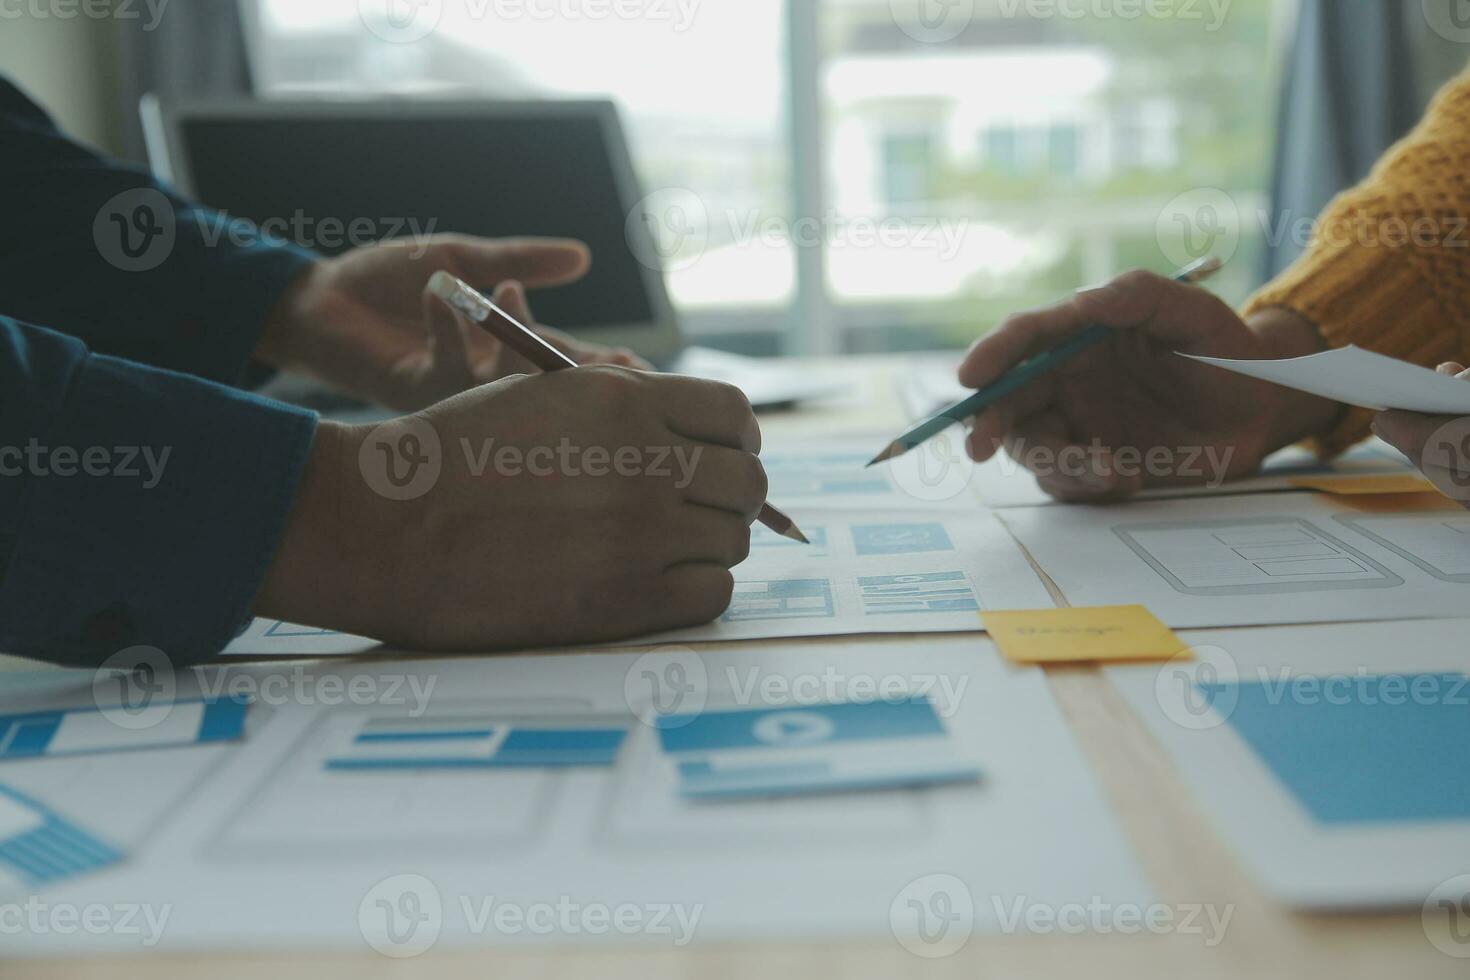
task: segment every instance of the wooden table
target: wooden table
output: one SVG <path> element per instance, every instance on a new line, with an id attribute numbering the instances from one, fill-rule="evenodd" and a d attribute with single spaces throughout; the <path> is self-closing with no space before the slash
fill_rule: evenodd
<path id="1" fill-rule="evenodd" d="M 116 960 L 0 962 L 0 980 L 184 980 L 244 977 L 362 980 L 373 978 L 545 978 L 594 977 L 598 980 L 751 977 L 767 980 L 811 980 L 818 977 L 888 980 L 896 976 L 953 977 L 1086 977 L 1090 980 L 1229 977 L 1423 980 L 1470 977 L 1470 960 L 1449 958 L 1429 943 L 1418 913 L 1325 916 L 1293 913 L 1262 894 L 1230 855 L 1161 748 L 1113 688 L 1094 667 L 1047 668 L 1050 687 L 1162 903 L 1208 903 L 1235 906 L 1224 940 L 1211 949 L 1197 936 L 974 936 L 954 957 L 937 960 L 918 959 L 891 940 L 848 944 L 697 946 L 680 951 L 596 948 L 435 952 L 413 960 L 389 960 L 373 954 L 206 956 L 159 955 Z M 890 374 L 895 358 L 812 363 L 813 369 L 849 373 L 856 389 L 848 400 L 763 419 L 766 434 L 893 430 L 900 417 Z M 34 669 L 34 664 L 0 656 L 0 670 Z M 867 639 L 809 640 L 832 647 L 836 659 L 841 648 Z"/>

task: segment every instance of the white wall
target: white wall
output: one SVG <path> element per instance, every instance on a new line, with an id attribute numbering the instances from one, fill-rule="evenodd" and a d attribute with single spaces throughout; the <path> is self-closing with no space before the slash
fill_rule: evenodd
<path id="1" fill-rule="evenodd" d="M 16 82 L 51 113 L 69 133 L 87 142 L 108 149 L 115 147 L 114 122 L 118 106 L 113 81 L 116 63 L 112 41 L 115 25 L 112 21 L 88 19 L 80 16 L 67 20 L 28 14 L 0 18 L 0 72 Z M 28 4 L 9 7 L 17 11 L 33 8 Z"/>

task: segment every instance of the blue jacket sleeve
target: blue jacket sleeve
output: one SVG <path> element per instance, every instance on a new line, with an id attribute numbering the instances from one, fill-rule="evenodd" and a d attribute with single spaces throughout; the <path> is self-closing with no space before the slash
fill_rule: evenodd
<path id="1" fill-rule="evenodd" d="M 315 416 L 213 382 L 88 352 L 79 340 L 0 317 L 0 651 L 75 666 L 94 666 L 135 645 L 156 647 L 178 666 L 212 658 L 248 623 L 257 591 L 278 544 L 314 434 Z"/>
<path id="2" fill-rule="evenodd" d="M 76 666 L 92 666 L 131 646 L 156 646 L 177 665 L 213 657 L 247 622 L 256 593 L 279 542 L 314 434 L 315 417 L 235 389 L 251 374 L 251 356 L 269 312 L 292 280 L 315 256 L 257 240 L 250 227 L 189 203 L 142 172 L 108 161 L 66 139 L 35 105 L 0 78 L 0 584 L 0 651 Z"/>
<path id="3" fill-rule="evenodd" d="M 263 239 L 249 223 L 192 204 L 142 171 L 105 159 L 66 138 L 37 106 L 0 77 L 0 246 L 0 313 L 81 338 L 91 350 L 232 385 L 260 379 L 249 360 L 267 316 L 289 281 L 317 258 L 312 253 Z"/>

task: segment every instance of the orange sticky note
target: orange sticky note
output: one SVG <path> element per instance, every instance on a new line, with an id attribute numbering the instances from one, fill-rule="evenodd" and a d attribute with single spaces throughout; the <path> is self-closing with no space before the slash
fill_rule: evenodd
<path id="1" fill-rule="evenodd" d="M 985 611 L 980 614 L 983 624 L 1004 655 L 1014 662 L 1027 664 L 1102 661 L 1168 660 L 1187 652 L 1190 647 L 1141 605 L 1063 608 L 1008 611 Z"/>
<path id="2" fill-rule="evenodd" d="M 1328 475 L 1292 477 L 1289 482 L 1292 487 L 1342 495 L 1418 493 L 1435 490 L 1434 485 L 1419 473 L 1400 473 L 1396 474 Z"/>

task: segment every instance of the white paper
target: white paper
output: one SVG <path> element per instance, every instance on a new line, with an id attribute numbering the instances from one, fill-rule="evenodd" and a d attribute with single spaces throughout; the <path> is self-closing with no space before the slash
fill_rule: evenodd
<path id="1" fill-rule="evenodd" d="M 313 666 L 279 699 L 262 690 L 253 706 L 267 722 L 237 747 L 147 751 L 108 760 L 114 779 L 91 783 L 88 760 L 59 758 L 6 766 L 6 781 L 90 819 L 98 833 L 129 838 L 130 810 L 151 809 L 156 821 L 124 864 L 45 893 L 48 902 L 171 909 L 157 952 L 271 948 L 368 950 L 364 932 L 401 904 L 403 874 L 427 883 L 440 911 L 432 924 L 438 948 L 523 943 L 629 943 L 666 948 L 669 935 L 508 931 L 473 925 L 486 900 L 523 908 L 566 901 L 581 907 L 669 904 L 700 910 L 694 943 L 838 937 L 893 943 L 895 923 L 914 912 L 904 897 L 939 873 L 960 879 L 961 928 L 995 933 L 1019 906 L 1148 905 L 1151 894 L 1037 670 L 1005 664 L 983 636 L 910 643 L 852 643 L 840 651 L 807 645 L 691 654 L 628 654 Z M 723 805 L 683 802 L 659 779 L 655 730 L 637 721 L 613 769 L 332 773 L 322 768 L 341 724 L 386 713 L 622 712 L 656 692 L 647 678 L 674 678 L 676 664 L 687 711 L 703 704 L 797 704 L 894 686 L 932 698 L 958 748 L 985 772 L 980 784 Z M 9 955 L 78 955 L 139 949 L 138 935 L 78 933 L 7 936 Z M 182 800 L 166 790 L 190 753 L 212 753 L 212 772 Z M 263 681 L 295 666 L 229 668 L 230 677 Z M 423 704 L 410 697 L 407 679 L 432 693 Z M 352 692 L 375 692 L 384 703 L 351 701 Z"/>
<path id="2" fill-rule="evenodd" d="M 1320 825 L 1307 812 L 1225 720 L 1187 700 L 1192 683 L 1236 680 L 1283 684 L 1301 678 L 1335 678 L 1362 684 L 1357 678 L 1384 674 L 1463 673 L 1470 669 L 1463 621 L 1433 621 L 1190 632 L 1186 637 L 1195 648 L 1196 663 L 1108 666 L 1108 675 L 1172 755 L 1178 772 L 1198 797 L 1205 812 L 1260 883 L 1275 896 L 1292 905 L 1327 908 L 1408 905 L 1417 908 L 1437 885 L 1470 867 L 1470 821 Z"/>
<path id="3" fill-rule="evenodd" d="M 1183 355 L 1199 362 L 1355 406 L 1377 410 L 1394 409 L 1434 414 L 1470 415 L 1470 383 L 1403 361 L 1387 357 L 1353 346 L 1349 346 L 1304 357 L 1278 360 L 1246 360 Z"/>
<path id="4" fill-rule="evenodd" d="M 1172 627 L 1202 627 L 1335 622 L 1464 615 L 1470 603 L 1470 536 L 1463 532 L 1466 511 L 1450 504 L 1445 510 L 1395 515 L 1374 515 L 1337 504 L 1327 495 L 1273 495 L 1136 503 L 1113 506 L 1016 508 L 1002 512 L 1004 521 L 1074 607 L 1141 603 Z"/>
<path id="5" fill-rule="evenodd" d="M 814 542 L 806 547 L 757 526 L 749 559 L 735 569 L 735 598 L 722 618 L 710 624 L 628 641 L 636 644 L 844 634 L 978 631 L 980 609 L 1049 608 L 1055 603 L 1011 537 L 993 515 L 979 510 L 969 515 L 917 511 L 827 512 L 793 509 L 789 512 Z"/>

